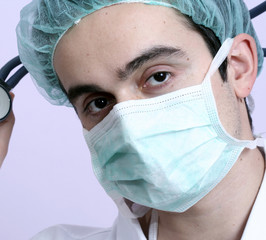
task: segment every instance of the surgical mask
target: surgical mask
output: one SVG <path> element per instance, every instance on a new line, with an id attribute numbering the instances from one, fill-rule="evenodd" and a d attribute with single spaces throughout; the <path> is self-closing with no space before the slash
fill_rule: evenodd
<path id="1" fill-rule="evenodd" d="M 228 173 L 245 147 L 253 149 L 260 144 L 260 139 L 243 141 L 231 137 L 224 129 L 219 119 L 211 85 L 211 77 L 217 70 L 227 56 L 233 43 L 233 39 L 227 39 L 224 43 L 214 59 L 202 84 L 186 88 L 154 98 L 139 100 L 132 100 L 116 104 L 105 119 L 89 131 L 84 129 L 84 135 L 91 153 L 92 163 L 95 175 L 107 193 L 115 200 L 123 197 L 141 205 L 165 211 L 184 212 L 209 193 Z"/>

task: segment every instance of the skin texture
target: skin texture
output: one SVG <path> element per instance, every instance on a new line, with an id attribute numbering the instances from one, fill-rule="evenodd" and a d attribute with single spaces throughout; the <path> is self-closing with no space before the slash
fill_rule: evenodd
<path id="1" fill-rule="evenodd" d="M 55 51 L 54 60 L 55 69 L 78 114 L 83 127 L 89 130 L 102 120 L 112 108 L 114 104 L 129 100 L 149 98 L 186 87 L 202 83 L 210 65 L 212 58 L 205 43 L 198 33 L 188 30 L 183 23 L 184 20 L 171 9 L 157 6 L 149 6 L 141 4 L 121 4 L 102 9 L 84 18 L 80 23 L 69 30 L 60 41 Z M 159 212 L 159 226 L 158 239 L 211 239 L 240 239 L 248 217 L 261 183 L 264 172 L 264 160 L 259 150 L 244 150 L 233 168 L 220 184 L 197 204 L 184 213 Z M 257 75 L 257 59 L 256 48 L 253 38 L 245 34 L 241 34 L 235 38 L 233 46 L 228 57 L 228 82 L 224 84 L 218 72 L 212 78 L 212 84 L 218 111 L 221 122 L 229 134 L 239 139 L 253 139 L 243 98 L 249 95 Z M 164 54 L 143 63 L 131 71 L 125 72 L 125 66 L 129 63 L 152 48 L 172 48 L 179 49 L 178 53 Z M 140 222 L 146 237 L 148 231 L 149 213 Z M 157 72 L 168 72 L 163 82 L 155 81 Z"/>

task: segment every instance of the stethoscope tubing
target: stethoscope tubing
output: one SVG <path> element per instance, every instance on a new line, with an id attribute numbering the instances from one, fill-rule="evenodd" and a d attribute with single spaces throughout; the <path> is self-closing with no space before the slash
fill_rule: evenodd
<path id="1" fill-rule="evenodd" d="M 263 2 L 257 6 L 250 10 L 250 15 L 251 19 L 252 19 L 260 15 L 264 12 L 266 11 L 266 1 Z"/>
<path id="2" fill-rule="evenodd" d="M 251 19 L 255 18 L 260 15 L 266 11 L 266 1 L 263 1 L 263 2 L 249 11 L 250 13 L 250 15 Z M 266 56 L 266 48 L 263 48 L 264 56 L 265 58 Z"/>
<path id="3" fill-rule="evenodd" d="M 6 79 L 10 73 L 13 69 L 21 64 L 21 62 L 19 56 L 16 56 L 3 66 L 0 70 L 0 80 L 3 86 L 7 88 L 8 92 L 9 91 L 16 86 L 21 79 L 28 73 L 27 69 L 23 66 L 18 69 L 6 82 Z"/>

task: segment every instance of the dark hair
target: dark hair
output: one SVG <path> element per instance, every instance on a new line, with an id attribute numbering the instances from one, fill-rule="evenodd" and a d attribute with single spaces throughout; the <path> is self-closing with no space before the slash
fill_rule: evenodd
<path id="1" fill-rule="evenodd" d="M 221 42 L 211 29 L 207 28 L 206 27 L 202 25 L 198 25 L 193 21 L 191 17 L 184 15 L 183 16 L 186 20 L 186 25 L 191 29 L 197 32 L 201 35 L 205 42 L 209 50 L 214 58 L 221 46 Z M 225 82 L 227 81 L 227 65 L 228 63 L 226 58 L 225 60 L 222 64 L 219 69 L 219 72 L 224 83 Z M 251 129 L 253 129 L 253 125 L 251 116 L 248 105 L 247 106 L 246 98 L 244 99 L 248 115 L 249 123 L 250 123 Z M 179 11 L 177 15 L 180 15 Z"/>

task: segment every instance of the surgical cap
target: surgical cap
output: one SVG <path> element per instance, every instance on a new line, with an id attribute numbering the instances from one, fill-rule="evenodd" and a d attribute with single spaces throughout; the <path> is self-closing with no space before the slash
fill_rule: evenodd
<path id="1" fill-rule="evenodd" d="M 151 1 L 147 0 L 80 0 L 34 0 L 22 9 L 21 14 L 21 19 L 17 27 L 17 34 L 19 54 L 22 62 L 29 72 L 41 93 L 47 100 L 53 104 L 71 106 L 65 94 L 62 90 L 56 73 L 53 66 L 53 56 L 57 44 L 66 31 L 78 22 L 81 18 L 98 10 L 104 7 L 119 3 L 128 2 L 140 2 L 153 5 L 158 5 L 175 8 L 184 14 L 190 16 L 195 23 L 211 29 L 216 35 L 222 44 L 228 37 L 232 38 L 241 33 L 246 33 L 252 36 L 256 41 L 258 53 L 258 71 L 260 72 L 263 62 L 263 52 L 251 22 L 248 9 L 242 0 L 155 0 Z"/>

